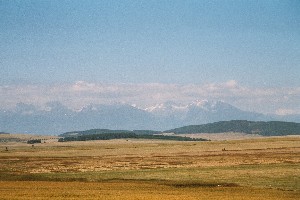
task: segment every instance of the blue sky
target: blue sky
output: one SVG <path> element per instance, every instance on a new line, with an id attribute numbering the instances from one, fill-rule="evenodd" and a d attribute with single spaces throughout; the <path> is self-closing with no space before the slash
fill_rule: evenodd
<path id="1" fill-rule="evenodd" d="M 224 84 L 233 81 L 244 87 L 251 88 L 298 88 L 300 84 L 300 4 L 298 0 L 230 1 L 173 0 L 167 1 L 162 0 L 128 1 L 64 1 L 60 0 L 38 1 L 19 0 L 11 1 L 0 0 L 0 82 L 1 86 L 13 84 L 73 84 L 79 81 L 100 84 L 148 84 L 152 83 L 167 84 L 195 85 Z"/>

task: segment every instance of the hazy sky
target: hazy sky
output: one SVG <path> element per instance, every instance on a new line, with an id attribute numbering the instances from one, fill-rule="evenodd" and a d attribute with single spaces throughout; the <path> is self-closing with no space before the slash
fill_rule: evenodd
<path id="1" fill-rule="evenodd" d="M 8 107 L 20 100 L 28 103 L 39 104 L 54 100 L 69 101 L 62 97 L 43 94 L 43 89 L 62 87 L 65 94 L 75 85 L 87 85 L 94 93 L 74 93 L 68 98 L 88 98 L 92 102 L 102 103 L 101 98 L 107 98 L 106 101 L 125 101 L 119 93 L 126 91 L 127 97 L 137 97 L 138 88 L 147 88 L 158 95 L 170 91 L 175 93 L 167 97 L 158 98 L 152 103 L 159 103 L 176 97 L 178 91 L 172 87 L 198 90 L 191 95 L 177 97 L 180 102 L 199 98 L 223 100 L 247 110 L 267 112 L 300 113 L 300 1 L 296 0 L 207 1 L 175 0 L 166 1 L 138 0 L 77 1 L 49 0 L 40 1 L 16 0 L 12 1 L 0 0 L 0 93 L 1 107 Z M 100 88 L 113 89 L 114 95 L 108 97 Z M 253 99 L 253 94 L 258 91 L 263 95 Z M 145 101 L 146 96 L 142 96 L 133 102 Z M 209 92 L 212 86 L 217 87 L 217 91 Z M 201 94 L 200 89 L 209 90 Z M 149 89 L 149 85 L 156 85 L 155 87 Z M 236 91 L 227 90 L 229 86 Z M 249 92 L 241 95 L 245 91 Z"/>

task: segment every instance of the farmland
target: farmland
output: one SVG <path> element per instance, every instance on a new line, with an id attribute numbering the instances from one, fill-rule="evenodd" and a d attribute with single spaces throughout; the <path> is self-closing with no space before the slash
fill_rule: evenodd
<path id="1" fill-rule="evenodd" d="M 300 194 L 300 137 L 267 137 L 239 140 L 217 141 L 172 141 L 150 140 L 124 139 L 104 141 L 56 142 L 52 140 L 45 140 L 45 143 L 32 145 L 16 141 L 9 141 L 0 143 L 0 199 L 135 199 L 202 199 L 206 198 L 215 199 L 297 199 Z"/>

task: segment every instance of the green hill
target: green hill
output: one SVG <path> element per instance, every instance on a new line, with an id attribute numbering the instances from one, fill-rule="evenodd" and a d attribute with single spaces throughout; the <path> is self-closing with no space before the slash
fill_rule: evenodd
<path id="1" fill-rule="evenodd" d="M 165 131 L 163 132 L 171 132 L 177 134 L 200 133 L 215 133 L 234 132 L 238 132 L 250 134 L 257 134 L 265 136 L 273 136 L 296 135 L 300 135 L 300 123 L 286 122 L 276 121 L 264 122 L 260 121 L 256 122 L 255 121 L 239 120 L 233 120 L 231 121 L 223 121 L 212 123 L 200 125 L 191 125 Z"/>

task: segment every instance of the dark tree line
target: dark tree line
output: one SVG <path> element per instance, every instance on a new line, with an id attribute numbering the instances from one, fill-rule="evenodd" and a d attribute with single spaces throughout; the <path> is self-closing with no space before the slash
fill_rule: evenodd
<path id="1" fill-rule="evenodd" d="M 76 141 L 81 141 L 98 140 L 102 140 L 121 139 L 125 139 L 129 138 L 138 139 L 152 139 L 167 140 L 186 141 L 207 141 L 207 140 L 200 138 L 194 138 L 175 136 L 155 135 L 137 135 L 139 134 L 124 132 L 126 133 L 107 133 L 97 134 L 83 135 L 71 137 L 67 137 L 61 138 L 58 140 L 59 142 Z"/>

